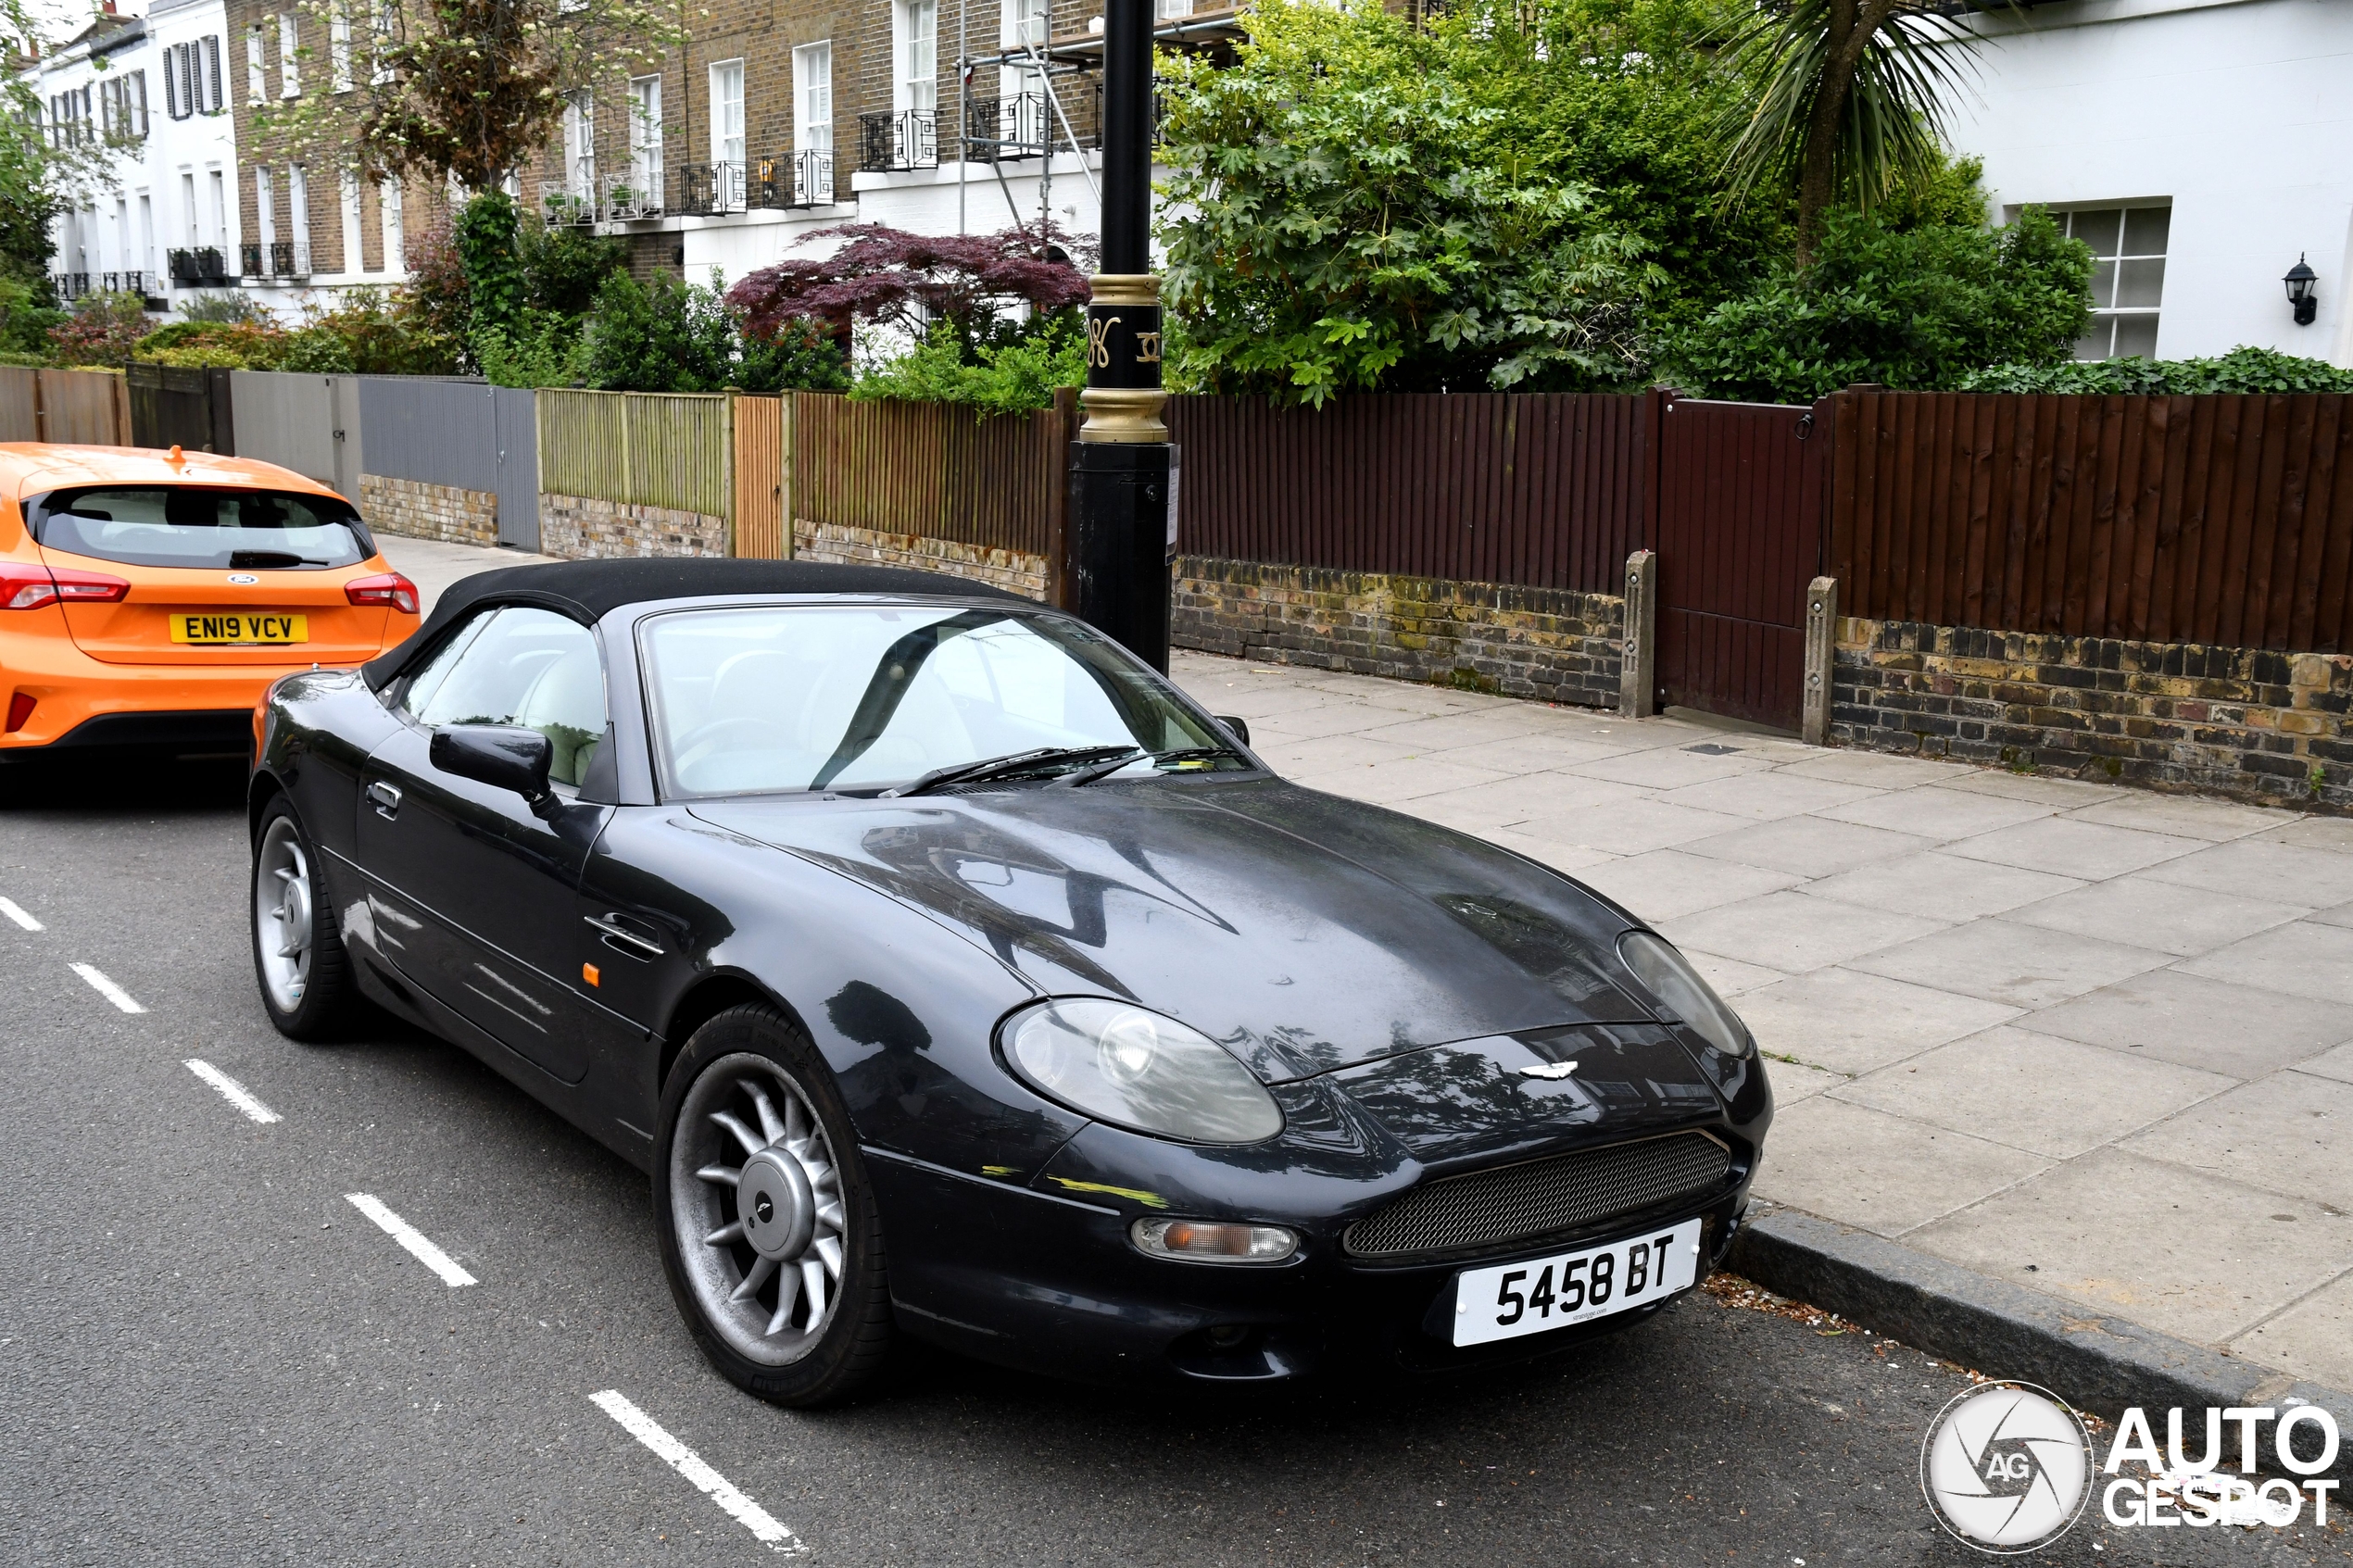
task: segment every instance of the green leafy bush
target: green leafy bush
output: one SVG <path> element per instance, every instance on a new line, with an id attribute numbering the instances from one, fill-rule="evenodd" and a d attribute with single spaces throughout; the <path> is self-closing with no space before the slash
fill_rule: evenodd
<path id="1" fill-rule="evenodd" d="M 132 359 L 173 365 L 258 370 L 275 369 L 287 352 L 289 333 L 272 320 L 182 320 L 160 327 L 138 340 L 130 356 Z"/>
<path id="2" fill-rule="evenodd" d="M 806 325 L 786 327 L 773 343 L 745 341 L 740 313 L 723 299 L 716 277 L 711 285 L 690 284 L 663 273 L 643 285 L 623 270 L 608 275 L 598 290 L 579 365 L 585 384 L 601 389 L 655 392 L 711 393 L 732 388 L 766 393 L 795 389 L 833 390 L 847 383 L 839 350 Z"/>
<path id="3" fill-rule="evenodd" d="M 508 330 L 487 325 L 478 328 L 471 344 L 473 358 L 484 377 L 495 384 L 514 387 L 560 387 L 579 385 L 585 374 L 585 345 L 578 319 L 535 308 L 526 308 Z"/>
<path id="4" fill-rule="evenodd" d="M 806 320 L 784 323 L 773 340 L 761 341 L 739 324 L 741 348 L 735 384 L 745 391 L 771 395 L 789 390 L 829 392 L 847 391 L 851 385 L 849 359 L 840 343 L 826 334 L 819 323 Z"/>
<path id="5" fill-rule="evenodd" d="M 334 309 L 310 314 L 303 330 L 324 332 L 338 340 L 354 373 L 396 375 L 438 375 L 454 373 L 459 368 L 458 345 L 441 332 L 410 291 L 361 288 L 347 291 Z M 316 364 L 286 365 L 285 369 L 322 369 L 333 353 L 322 345 L 315 351 Z"/>
<path id="6" fill-rule="evenodd" d="M 268 324 L 275 320 L 274 315 L 249 295 L 240 290 L 195 293 L 183 299 L 178 308 L 184 321 L 203 323 L 235 323 Z"/>
<path id="7" fill-rule="evenodd" d="M 529 282 L 516 252 L 519 218 L 513 202 L 503 191 L 492 189 L 474 195 L 457 212 L 454 227 L 456 245 L 464 270 L 471 303 L 469 334 L 484 327 L 509 331 L 530 302 Z"/>
<path id="8" fill-rule="evenodd" d="M 0 274 L 0 351 L 28 357 L 32 363 L 46 363 L 51 349 L 50 330 L 67 320 L 67 313 L 44 305 L 41 292 L 31 282 Z"/>
<path id="9" fill-rule="evenodd" d="M 1431 7 L 1420 23 L 1388 8 L 1270 0 L 1247 14 L 1239 66 L 1173 62 L 1164 119 L 1172 384 L 1183 389 L 1259 393 L 1317 404 L 1344 390 L 1578 390 L 1635 385 L 1647 379 L 1649 339 L 1746 285 L 1782 242 L 1786 202 L 1761 199 L 1725 213 L 1712 124 L 1742 101 L 1743 85 L 1718 65 L 1705 44 L 1742 7 L 1737 0 L 1536 0 Z"/>
<path id="10" fill-rule="evenodd" d="M 515 247 L 530 306 L 541 311 L 577 318 L 591 308 L 597 293 L 607 276 L 627 267 L 627 250 L 623 242 L 577 226 L 552 226 L 528 220 L 518 227 Z"/>
<path id="11" fill-rule="evenodd" d="M 1964 166 L 1972 195 L 1959 203 L 1949 189 L 1862 213 L 1850 210 L 1829 214 L 1815 265 L 1803 270 L 1782 264 L 1749 293 L 1722 304 L 1662 344 L 1663 368 L 1680 383 L 1711 395 L 1759 401 L 1806 402 L 1854 383 L 1876 383 L 1901 389 L 1950 389 L 1989 365 L 2054 366 L 2065 361 L 2088 321 L 2090 255 L 2083 244 L 2065 239 L 2046 214 L 2032 207 L 2000 231 L 1984 226 L 1973 166 Z"/>
<path id="12" fill-rule="evenodd" d="M 2322 360 L 2293 357 L 2273 350 L 2244 345 L 2218 358 L 2152 361 L 2136 358 L 2052 365 L 2004 364 L 1963 378 L 1958 389 L 1971 392 L 2162 395 L 2254 394 L 2353 393 L 2353 369 L 2337 368 Z"/>
<path id="13" fill-rule="evenodd" d="M 1086 332 L 1076 313 L 1065 313 L 1024 338 L 977 347 L 977 364 L 963 359 L 960 336 L 948 322 L 937 323 L 912 350 L 859 377 L 849 392 L 852 398 L 951 404 L 974 408 L 977 416 L 1022 412 L 1051 406 L 1055 388 L 1082 386 L 1086 372 Z"/>

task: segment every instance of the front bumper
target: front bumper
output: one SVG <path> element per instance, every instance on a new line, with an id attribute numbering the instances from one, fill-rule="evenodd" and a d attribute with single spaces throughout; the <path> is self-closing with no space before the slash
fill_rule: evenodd
<path id="1" fill-rule="evenodd" d="M 982 1359 L 1042 1374 L 1101 1382 L 1164 1378 L 1256 1383 L 1344 1368 L 1441 1373 L 1529 1359 L 1615 1332 L 1650 1316 L 1668 1298 L 1620 1314 L 1497 1344 L 1457 1349 L 1447 1336 L 1456 1276 L 1466 1268 L 1559 1253 L 1696 1217 L 1703 1221 L 1701 1280 L 1725 1253 L 1747 1203 L 1747 1167 L 1726 1190 L 1683 1205 L 1615 1217 L 1572 1236 L 1471 1258 L 1376 1267 L 1345 1256 L 1336 1228 L 1308 1236 L 1300 1255 L 1279 1266 L 1216 1265 L 1147 1258 L 1127 1241 L 1131 1213 L 963 1174 L 870 1147 L 866 1162 L 892 1238 L 891 1284 L 900 1325 L 914 1336 Z"/>

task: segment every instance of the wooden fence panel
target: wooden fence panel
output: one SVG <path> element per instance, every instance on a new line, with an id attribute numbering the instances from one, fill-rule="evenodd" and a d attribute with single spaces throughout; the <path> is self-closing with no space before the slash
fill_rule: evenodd
<path id="1" fill-rule="evenodd" d="M 31 368 L 0 367 L 0 442 L 33 442 L 41 439 L 37 412 L 39 406 L 37 371 Z"/>
<path id="2" fill-rule="evenodd" d="M 1057 546 L 1054 523 L 1062 504 L 1069 421 L 1067 400 L 1035 413 L 977 419 L 970 409 L 948 406 L 855 400 L 838 395 L 799 394 L 793 398 L 793 510 L 799 520 L 1050 556 Z"/>
<path id="3" fill-rule="evenodd" d="M 39 440 L 55 443 L 126 445 L 131 443 L 128 398 L 124 377 L 115 372 L 45 369 L 35 370 Z"/>
<path id="4" fill-rule="evenodd" d="M 732 398 L 724 395 L 646 394 L 542 389 L 537 399 L 540 492 L 726 517 L 732 516 Z"/>
<path id="5" fill-rule="evenodd" d="M 1366 395 L 1337 399 L 1322 410 L 1276 407 L 1265 399 L 1215 396 L 1172 397 L 1167 414 L 1173 439 L 1183 448 L 1178 548 L 1193 554 L 1314 567 L 1598 591 L 1614 590 L 1628 555 L 1642 545 L 1649 492 L 1648 445 L 1654 399 L 1638 395 L 1435 394 Z"/>
<path id="6" fill-rule="evenodd" d="M 1842 581 L 1843 610 L 1856 616 L 2077 635 L 2334 653 L 2353 650 L 2353 395 L 2072 396 L 1853 392 L 1835 397 L 1828 571 Z"/>
<path id="7" fill-rule="evenodd" d="M 747 558 L 777 559 L 790 555 L 790 535 L 783 524 L 785 397 L 736 396 L 733 412 L 735 448 L 735 554 Z"/>

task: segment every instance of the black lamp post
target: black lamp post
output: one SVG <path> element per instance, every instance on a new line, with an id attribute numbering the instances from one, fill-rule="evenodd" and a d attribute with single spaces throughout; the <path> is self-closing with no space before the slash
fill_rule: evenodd
<path id="1" fill-rule="evenodd" d="M 2317 312 L 2316 274 L 2301 254 L 2298 261 L 2284 278 L 2288 297 L 2293 307 L 2293 320 L 2299 327 L 2314 323 Z"/>
<path id="2" fill-rule="evenodd" d="M 1172 451 L 1162 410 L 1160 280 L 1151 272 L 1150 229 L 1153 0 L 1105 0 L 1101 272 L 1093 278 L 1088 309 L 1088 370 L 1080 399 L 1085 417 L 1069 458 L 1068 550 L 1076 613 L 1164 672 L 1168 667 L 1169 558 L 1173 543 Z"/>

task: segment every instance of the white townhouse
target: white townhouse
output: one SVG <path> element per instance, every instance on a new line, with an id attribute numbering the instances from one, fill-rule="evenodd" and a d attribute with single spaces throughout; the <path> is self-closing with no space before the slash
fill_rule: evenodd
<path id="1" fill-rule="evenodd" d="M 237 217 L 232 190 L 235 166 L 233 129 L 223 98 L 221 51 L 225 38 L 222 0 L 159 0 L 148 17 L 117 17 L 110 7 L 69 45 L 27 69 L 26 77 L 40 101 L 46 135 L 56 144 L 104 147 L 110 181 L 94 181 L 80 193 L 80 203 L 56 219 L 53 269 L 61 298 L 104 290 L 140 293 L 156 311 L 168 308 L 193 289 L 233 285 Z"/>
<path id="2" fill-rule="evenodd" d="M 1985 182 L 2005 218 L 2029 203 L 2045 206 L 2096 255 L 2094 329 L 2078 346 L 2078 358 L 2210 357 L 2246 344 L 2353 367 L 2353 0 L 2046 0 L 2020 12 L 1990 11 L 1969 19 L 1986 40 L 1977 52 L 1974 94 L 1963 94 L 1951 123 L 1955 150 L 1983 158 Z M 2291 303 L 2288 279 L 2300 263 L 2310 270 L 2307 306 Z"/>

